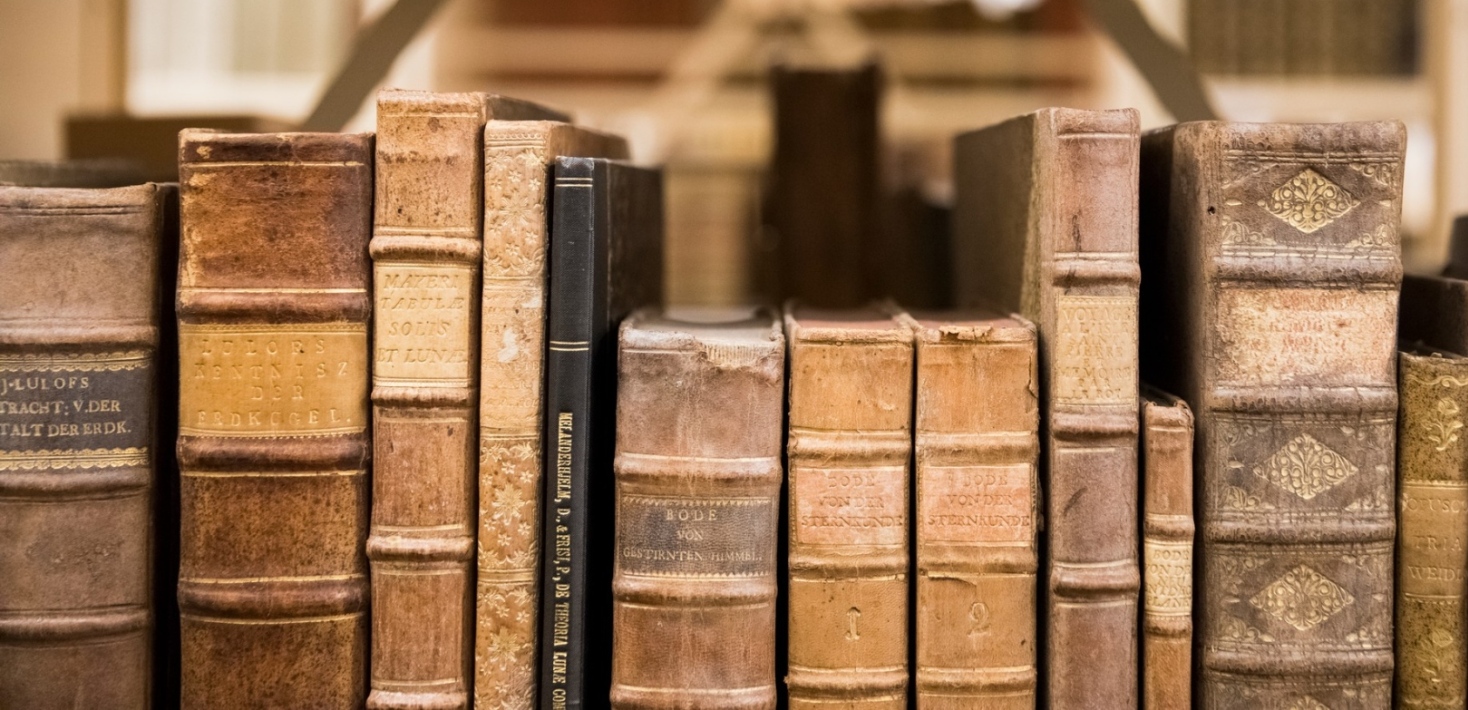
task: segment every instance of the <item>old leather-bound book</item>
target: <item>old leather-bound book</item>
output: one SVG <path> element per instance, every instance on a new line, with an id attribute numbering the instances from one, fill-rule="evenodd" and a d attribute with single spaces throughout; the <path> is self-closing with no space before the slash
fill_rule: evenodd
<path id="1" fill-rule="evenodd" d="M 476 482 L 479 280 L 482 256 L 483 128 L 487 119 L 560 118 L 558 114 L 527 103 L 488 94 L 387 90 L 378 94 L 375 216 L 371 246 L 375 292 L 373 396 L 374 464 L 371 529 L 367 547 L 372 573 L 373 614 L 370 708 L 468 707 L 473 674 L 473 578 Z"/>
<path id="2" fill-rule="evenodd" d="M 1135 110 L 1090 111 L 1052 107 L 957 137 L 955 148 L 955 283 L 960 306 L 988 302 L 1021 313 L 1038 327 L 1045 438 L 1042 480 L 1047 488 L 1044 665 L 1049 706 L 1055 710 L 1107 710 L 1137 707 L 1137 604 L 1140 581 L 1138 565 L 1137 474 L 1138 393 L 1137 388 L 1137 224 L 1138 114 Z"/>
<path id="3" fill-rule="evenodd" d="M 1039 420 L 1037 346 L 1034 326 L 1023 318 L 978 310 L 916 313 L 916 381 L 914 446 L 916 466 L 916 691 L 918 707 L 927 710 L 957 710 L 976 706 L 1001 710 L 1032 710 L 1036 707 Z"/>
<path id="4" fill-rule="evenodd" d="M 145 182 L 142 168 L 137 164 L 123 159 L 49 160 L 0 160 L 0 186 L 92 188 L 120 187 L 140 184 Z"/>
<path id="5" fill-rule="evenodd" d="M 617 419 L 615 452 L 616 510 L 611 706 L 628 710 L 773 710 L 776 705 L 775 662 L 777 535 L 782 468 L 780 455 L 783 413 L 785 346 L 778 321 L 765 311 L 743 320 L 692 322 L 673 320 L 652 308 L 636 312 L 622 324 L 619 341 Z"/>
<path id="6" fill-rule="evenodd" d="M 627 148 L 624 140 L 557 121 L 488 121 L 484 133 L 484 232 L 480 378 L 479 510 L 475 664 L 475 707 L 482 709 L 530 710 L 536 699 L 539 598 L 537 584 L 540 556 L 543 400 L 549 204 L 550 167 L 558 155 L 626 158 Z"/>
<path id="7" fill-rule="evenodd" d="M 1432 347 L 1459 353 L 1468 353 L 1468 281 L 1457 278 L 1405 274 L 1402 281 L 1401 304 L 1399 318 L 1400 338 L 1406 342 L 1422 342 Z"/>
<path id="8" fill-rule="evenodd" d="M 1397 545 L 1395 707 L 1405 710 L 1455 710 L 1465 707 L 1465 658 L 1468 654 L 1465 643 L 1464 590 L 1465 567 L 1464 538 L 1468 536 L 1468 435 L 1463 430 L 1463 417 L 1468 408 L 1468 358 L 1418 344 L 1399 354 L 1399 430 L 1397 507 L 1399 511 Z"/>
<path id="9" fill-rule="evenodd" d="M 368 337 L 373 140 L 369 134 L 234 134 L 187 130 L 180 135 L 181 251 L 179 267 L 181 564 L 178 594 L 182 620 L 182 704 L 184 708 L 359 708 L 367 695 L 368 581 L 364 547 L 368 529 Z"/>
<path id="10" fill-rule="evenodd" d="M 787 684 L 792 708 L 811 708 L 837 702 L 849 707 L 905 709 L 908 685 L 909 502 L 914 355 L 912 330 L 904 320 L 876 309 L 824 310 L 790 304 L 785 313 L 790 365 L 788 439 L 790 537 L 788 567 L 789 634 Z"/>
<path id="11" fill-rule="evenodd" d="M 662 281 L 662 172 L 604 159 L 561 157 L 555 162 L 547 330 L 545 439 L 548 444 L 544 475 L 547 485 L 542 538 L 549 541 L 542 570 L 541 673 L 541 707 L 550 710 L 604 706 L 610 681 L 611 562 L 612 558 L 612 465 L 616 394 L 616 326 L 635 307 L 660 304 Z"/>
<path id="12" fill-rule="evenodd" d="M 172 191 L 159 185 L 102 189 L 0 187 L 0 333 L 0 621 L 0 707 L 149 709 L 152 695 L 153 585 L 153 501 L 158 460 L 156 439 L 161 260 L 166 238 L 164 216 Z"/>
<path id="13" fill-rule="evenodd" d="M 1142 710 L 1190 710 L 1192 694 L 1192 612 L 1194 523 L 1193 514 L 1193 457 L 1194 425 L 1190 408 L 1183 400 L 1149 386 L 1143 389 L 1141 429 L 1141 463 L 1143 506 L 1143 567 Z"/>
<path id="14" fill-rule="evenodd" d="M 1143 365 L 1147 380 L 1189 401 L 1197 426 L 1198 512 L 1195 692 L 1202 707 L 1224 710 L 1267 707 L 1385 708 L 1391 703 L 1397 297 L 1401 275 L 1398 234 L 1405 130 L 1400 123 L 1278 124 L 1195 122 L 1150 132 L 1143 140 L 1142 254 L 1145 273 Z"/>

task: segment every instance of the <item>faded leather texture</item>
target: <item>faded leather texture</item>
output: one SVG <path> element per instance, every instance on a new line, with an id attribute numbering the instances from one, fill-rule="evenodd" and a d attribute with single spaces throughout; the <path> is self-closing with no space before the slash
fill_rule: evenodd
<path id="1" fill-rule="evenodd" d="M 484 130 L 484 205 L 480 353 L 478 520 L 475 653 L 475 707 L 481 710 L 528 710 L 535 707 L 539 600 L 536 584 L 540 555 L 542 427 L 547 270 L 549 175 L 556 156 L 626 158 L 628 149 L 623 139 L 555 121 L 489 121 Z"/>
<path id="2" fill-rule="evenodd" d="M 373 615 L 370 709 L 469 708 L 473 673 L 473 571 L 475 528 L 479 292 L 483 209 L 483 128 L 487 119 L 520 115 L 537 119 L 557 117 L 552 111 L 490 94 L 384 90 L 378 96 L 373 237 L 371 244 L 375 296 L 373 386 L 374 463 L 371 531 L 366 548 L 372 571 Z"/>
<path id="3" fill-rule="evenodd" d="M 975 310 L 913 313 L 916 338 L 915 435 L 916 495 L 914 519 L 916 546 L 916 705 L 924 710 L 961 710 L 978 707 L 1000 710 L 1033 710 L 1036 706 L 1038 523 L 1039 390 L 1037 340 L 1034 325 L 1020 317 Z"/>
<path id="4" fill-rule="evenodd" d="M 1141 467 L 1143 482 L 1143 567 L 1142 710 L 1191 710 L 1193 551 L 1194 547 L 1193 484 L 1194 421 L 1187 403 L 1156 388 L 1144 387 L 1142 404 Z"/>
<path id="5" fill-rule="evenodd" d="M 1398 234 L 1405 130 L 1400 123 L 1270 124 L 1196 122 L 1150 132 L 1143 141 L 1145 316 L 1149 331 L 1142 351 L 1148 380 L 1186 399 L 1196 415 L 1199 537 L 1195 611 L 1197 703 L 1210 710 L 1281 707 L 1357 710 L 1385 708 L 1391 704 L 1397 298 L 1401 275 Z"/>
<path id="6" fill-rule="evenodd" d="M 785 345 L 778 321 L 764 311 L 749 320 L 720 323 L 692 323 L 669 320 L 654 308 L 635 312 L 621 326 L 615 463 L 616 511 L 611 706 L 621 709 L 772 710 L 776 705 L 775 653 L 776 587 Z"/>
<path id="7" fill-rule="evenodd" d="M 845 708 L 906 708 L 908 690 L 908 619 L 911 426 L 914 358 L 912 330 L 903 320 L 874 309 L 822 310 L 791 303 L 785 312 L 790 368 L 787 452 L 789 537 L 788 580 L 789 631 L 787 684 L 791 710 L 827 707 L 834 702 Z"/>
<path id="8" fill-rule="evenodd" d="M 0 706 L 31 709 L 141 709 L 151 707 L 153 614 L 152 587 L 157 351 L 159 344 L 159 283 L 166 187 L 144 185 L 110 189 L 0 188 L 0 416 Z"/>
<path id="9" fill-rule="evenodd" d="M 1397 508 L 1399 513 L 1397 543 L 1395 707 L 1404 710 L 1461 710 L 1465 705 L 1465 674 L 1468 645 L 1465 641 L 1464 594 L 1465 555 L 1463 538 L 1468 531 L 1468 437 L 1463 433 L 1463 417 L 1468 408 L 1468 358 L 1424 347 L 1399 353 L 1399 428 Z"/>
<path id="10" fill-rule="evenodd" d="M 1097 111 L 1046 109 L 956 138 L 954 242 L 959 305 L 991 304 L 1018 312 L 1035 323 L 1039 331 L 1045 447 L 1042 478 L 1046 488 L 1045 698 L 1052 710 L 1117 710 L 1137 707 L 1138 564 L 1137 471 L 1137 287 L 1138 115 L 1135 110 Z"/>
<path id="11" fill-rule="evenodd" d="M 370 310 L 368 245 L 371 219 L 373 142 L 371 134 L 233 134 L 186 130 L 180 136 L 181 221 L 182 237 L 179 273 L 181 541 L 179 593 L 182 643 L 182 708 L 361 708 L 367 696 L 368 583 L 364 546 L 368 523 L 368 394 L 367 323 Z"/>

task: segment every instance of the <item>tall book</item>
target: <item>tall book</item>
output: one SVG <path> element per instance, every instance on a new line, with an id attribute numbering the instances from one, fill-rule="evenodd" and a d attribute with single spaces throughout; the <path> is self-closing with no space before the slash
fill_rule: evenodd
<path id="1" fill-rule="evenodd" d="M 618 358 L 613 635 L 611 705 L 624 710 L 664 710 L 680 707 L 738 710 L 773 710 L 776 705 L 775 664 L 776 580 L 785 359 L 785 343 L 777 320 L 767 313 L 721 322 L 679 322 L 653 309 L 635 312 L 621 327 Z"/>
<path id="2" fill-rule="evenodd" d="M 988 302 L 1019 313 L 1036 324 L 1039 334 L 1041 387 L 1047 540 L 1043 650 L 1048 702 L 1053 710 L 1132 708 L 1137 707 L 1138 500 L 1137 477 L 1138 386 L 1137 369 L 1137 229 L 1138 113 L 1132 109 L 1100 112 L 1052 107 L 957 137 L 955 148 L 955 283 L 960 306 Z"/>
<path id="3" fill-rule="evenodd" d="M 545 468 L 546 490 L 542 538 L 550 542 L 542 568 L 541 663 L 541 707 L 550 710 L 604 705 L 610 681 L 611 561 L 613 532 L 610 507 L 616 395 L 616 325 L 635 307 L 660 303 L 662 279 L 662 172 L 604 159 L 561 157 L 555 163 L 546 366 Z"/>
<path id="4" fill-rule="evenodd" d="M 790 363 L 787 454 L 789 469 L 788 515 L 790 522 L 788 573 L 789 638 L 787 684 L 792 708 L 809 708 L 834 702 L 852 706 L 899 709 L 906 707 L 908 676 L 909 501 L 913 383 L 913 333 L 903 320 L 875 309 L 825 310 L 789 304 L 784 312 Z"/>
<path id="5" fill-rule="evenodd" d="M 773 241 L 765 259 L 762 294 L 771 302 L 794 298 L 820 307 L 856 308 L 877 295 L 876 277 L 886 266 L 878 262 L 881 212 L 879 201 L 879 124 L 883 79 L 879 65 L 868 63 L 853 69 L 775 66 L 770 79 L 774 112 L 774 143 L 765 208 Z"/>
<path id="6" fill-rule="evenodd" d="M 539 597 L 537 584 L 540 561 L 543 395 L 551 166 L 557 156 L 627 157 L 624 140 L 556 121 L 489 121 L 484 129 L 484 230 L 479 413 L 480 420 L 478 565 L 476 595 L 475 706 L 481 710 L 527 710 L 535 706 L 538 673 Z"/>
<path id="7" fill-rule="evenodd" d="M 6 275 L 0 282 L 0 580 L 0 705 L 30 708 L 93 707 L 148 709 L 153 699 L 153 510 L 158 461 L 157 392 L 162 256 L 166 251 L 165 212 L 174 191 L 160 185 L 103 189 L 0 187 L 0 260 Z"/>
<path id="8" fill-rule="evenodd" d="M 178 589 L 182 640 L 182 707 L 187 708 L 360 708 L 367 698 L 368 572 L 364 548 L 368 530 L 368 337 L 373 140 L 370 134 L 234 134 L 186 130 L 180 135 L 181 237 L 178 296 L 180 380 L 181 567 Z"/>
<path id="9" fill-rule="evenodd" d="M 555 118 L 559 115 L 534 105 L 488 94 L 389 90 L 378 93 L 375 215 L 371 245 L 375 291 L 373 397 L 374 466 L 371 528 L 367 548 L 372 574 L 373 612 L 370 708 L 469 707 L 472 682 L 476 465 L 479 289 L 483 189 L 482 132 L 487 118 Z"/>
<path id="10" fill-rule="evenodd" d="M 1193 507 L 1193 461 L 1194 423 L 1190 408 L 1183 400 L 1149 386 L 1143 390 L 1141 429 L 1141 462 L 1143 485 L 1143 539 L 1142 710 L 1189 710 L 1192 706 L 1192 624 L 1194 524 Z"/>
<path id="11" fill-rule="evenodd" d="M 1401 274 L 1398 234 L 1405 130 L 1399 122 L 1273 125 L 1197 121 L 1150 132 L 1143 142 L 1144 321 L 1149 326 L 1142 351 L 1147 379 L 1186 399 L 1195 414 L 1201 531 L 1198 541 L 1196 693 L 1202 706 L 1220 710 L 1284 706 L 1345 710 L 1386 707 L 1391 703 L 1397 297 Z"/>
<path id="12" fill-rule="evenodd" d="M 1400 352 L 1398 378 L 1400 392 L 1397 500 L 1398 519 L 1395 615 L 1395 707 L 1407 710 L 1445 710 L 1465 707 L 1468 697 L 1465 686 L 1468 646 L 1465 642 L 1464 578 L 1468 562 L 1463 541 L 1468 535 L 1468 435 L 1464 431 L 1463 413 L 1468 410 L 1468 357 L 1419 345 Z"/>
<path id="13" fill-rule="evenodd" d="M 916 333 L 915 459 L 916 463 L 916 693 L 918 706 L 926 710 L 956 710 L 969 707 L 1028 710 L 1036 708 L 1039 417 L 1037 340 L 1034 325 L 1022 318 L 977 310 L 913 314 Z"/>

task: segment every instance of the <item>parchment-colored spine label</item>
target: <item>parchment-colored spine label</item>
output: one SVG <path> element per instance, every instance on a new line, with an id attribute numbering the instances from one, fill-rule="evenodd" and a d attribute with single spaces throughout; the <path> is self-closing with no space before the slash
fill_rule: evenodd
<path id="1" fill-rule="evenodd" d="M 471 354 L 471 300 L 474 296 L 475 267 L 468 264 L 430 264 L 418 262 L 376 262 L 375 267 L 376 304 L 374 340 L 375 351 L 373 379 L 378 386 L 453 387 L 471 387 L 471 368 L 477 365 Z"/>
<path id="2" fill-rule="evenodd" d="M 153 373 L 152 355 L 142 350 L 104 353 L 0 354 L 0 470 L 90 469 L 148 465 Z"/>
<path id="3" fill-rule="evenodd" d="M 1054 339 L 1053 395 L 1058 402 L 1076 404 L 1135 404 L 1137 382 L 1137 300 L 1131 296 L 1087 296 L 1059 294 L 1055 303 L 1057 328 Z"/>
<path id="4" fill-rule="evenodd" d="M 1173 616 L 1187 616 L 1191 614 L 1192 598 L 1192 543 L 1187 541 L 1169 541 L 1148 538 L 1144 542 L 1145 612 L 1150 615 Z"/>
<path id="5" fill-rule="evenodd" d="M 1035 504 L 1031 468 L 1026 464 L 1004 466 L 926 467 L 921 474 L 919 502 L 920 539 L 924 542 L 1033 544 L 1034 538 L 1034 518 Z"/>
<path id="6" fill-rule="evenodd" d="M 338 435 L 364 432 L 367 422 L 366 325 L 362 323 L 180 325 L 180 434 L 197 436 L 260 437 L 287 435 Z"/>
<path id="7" fill-rule="evenodd" d="M 902 466 L 878 468 L 814 468 L 796 465 L 793 477 L 794 518 L 791 522 L 796 543 L 813 545 L 853 545 L 900 546 L 906 541 L 906 469 Z"/>
<path id="8" fill-rule="evenodd" d="M 768 577 L 771 571 L 771 558 L 775 550 L 775 501 L 768 498 L 687 498 L 622 494 L 619 499 L 617 561 L 621 573 L 649 576 L 706 577 Z"/>

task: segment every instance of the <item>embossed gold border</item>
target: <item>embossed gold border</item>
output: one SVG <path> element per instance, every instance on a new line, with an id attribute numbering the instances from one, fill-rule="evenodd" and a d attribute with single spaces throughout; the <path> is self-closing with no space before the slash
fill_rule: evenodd
<path id="1" fill-rule="evenodd" d="M 95 353 L 0 353 L 0 372 L 60 372 L 83 371 L 128 371 L 150 366 L 154 356 L 148 351 L 134 350 L 130 351 Z"/>
<path id="2" fill-rule="evenodd" d="M 93 449 L 58 449 L 19 451 L 0 451 L 0 471 L 97 469 L 148 466 L 151 458 L 148 447 L 133 447 L 127 448 Z"/>

